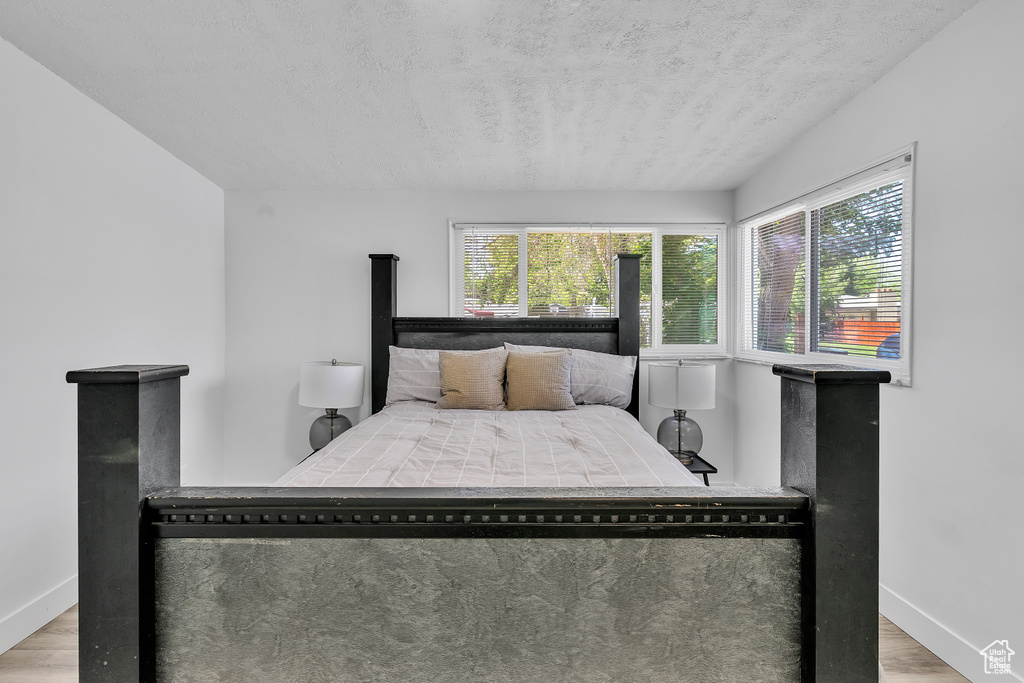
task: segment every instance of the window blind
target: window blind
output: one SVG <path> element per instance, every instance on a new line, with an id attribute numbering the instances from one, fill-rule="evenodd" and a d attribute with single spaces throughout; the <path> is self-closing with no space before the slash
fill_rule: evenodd
<path id="1" fill-rule="evenodd" d="M 614 315 L 614 255 L 620 253 L 639 253 L 647 262 L 647 269 L 641 268 L 642 291 L 650 292 L 650 233 L 616 233 L 608 229 L 557 231 L 531 230 L 527 232 L 527 285 L 529 301 L 528 315 L 566 315 L 597 317 Z"/>
<path id="2" fill-rule="evenodd" d="M 719 241 L 716 235 L 698 235 L 666 234 L 661 237 L 661 273 L 662 343 L 667 345 L 696 344 L 718 344 L 718 275 Z"/>
<path id="3" fill-rule="evenodd" d="M 495 234 L 481 231 L 469 230 L 462 234 L 463 282 L 462 292 L 463 316 L 519 316 L 519 237 L 515 234 L 503 233 Z"/>
<path id="4" fill-rule="evenodd" d="M 902 277 L 902 255 L 903 182 L 899 180 L 820 207 L 811 211 L 812 237 L 817 261 L 812 329 L 812 351 L 863 357 L 901 358 L 900 337 Z"/>
<path id="5" fill-rule="evenodd" d="M 754 323 L 748 328 L 753 336 L 751 342 L 754 348 L 759 350 L 803 354 L 805 347 L 803 329 L 803 311 L 804 305 L 806 216 L 804 211 L 799 211 L 751 228 L 751 261 L 749 266 L 753 274 L 750 298 L 750 320 Z"/>

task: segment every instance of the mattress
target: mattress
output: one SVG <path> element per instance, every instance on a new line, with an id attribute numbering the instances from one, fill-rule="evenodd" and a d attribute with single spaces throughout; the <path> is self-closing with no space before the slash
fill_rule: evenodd
<path id="1" fill-rule="evenodd" d="M 439 410 L 431 403 L 410 401 L 394 404 L 358 424 L 282 476 L 275 486 L 400 487 L 583 487 L 703 486 L 703 482 L 692 474 L 652 438 L 631 415 L 618 408 L 596 405 L 565 411 L 509 411 Z"/>

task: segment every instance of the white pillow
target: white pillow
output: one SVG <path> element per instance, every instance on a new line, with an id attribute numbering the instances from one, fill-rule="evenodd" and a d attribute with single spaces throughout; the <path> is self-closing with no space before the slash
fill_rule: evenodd
<path id="1" fill-rule="evenodd" d="M 436 403 L 441 397 L 441 387 L 439 361 L 439 351 L 435 349 L 417 349 L 389 346 L 390 357 L 388 382 L 386 400 L 387 405 L 398 402 L 419 400 Z"/>
<path id="2" fill-rule="evenodd" d="M 632 397 L 633 377 L 636 366 L 636 356 L 622 356 L 578 349 L 570 349 L 571 353 L 571 394 L 576 405 L 603 404 L 625 409 L 629 406 Z M 557 347 L 537 346 L 523 346 L 505 342 L 503 346 L 510 351 L 540 352 L 553 350 Z"/>

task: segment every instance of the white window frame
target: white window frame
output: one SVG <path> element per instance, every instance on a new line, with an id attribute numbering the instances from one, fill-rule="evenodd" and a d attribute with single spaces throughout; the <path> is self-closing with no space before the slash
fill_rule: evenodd
<path id="1" fill-rule="evenodd" d="M 641 349 L 641 358 L 654 358 L 665 356 L 696 358 L 726 358 L 729 335 L 728 261 L 729 247 L 727 226 L 723 223 L 572 223 L 546 222 L 515 223 L 457 220 L 449 220 L 449 316 L 463 317 L 464 296 L 463 245 L 461 236 L 468 227 L 475 227 L 490 234 L 503 233 L 520 235 L 519 254 L 526 254 L 526 235 L 531 232 L 578 232 L 601 231 L 652 233 L 652 327 L 651 332 L 652 346 Z M 717 344 L 660 344 L 662 329 L 662 263 L 662 235 L 714 235 L 718 241 L 717 314 Z M 525 317 L 527 304 L 527 268 L 519 268 L 519 315 Z"/>
<path id="2" fill-rule="evenodd" d="M 736 359 L 764 363 L 836 364 L 887 370 L 892 374 L 892 383 L 899 386 L 911 386 L 911 376 L 913 296 L 913 220 L 916 144 L 912 144 L 847 177 L 738 222 L 738 266 L 735 280 L 738 293 L 734 308 L 734 328 L 736 332 L 732 347 L 733 355 Z M 803 354 L 759 350 L 753 347 L 753 320 L 750 312 L 753 280 L 751 228 L 802 211 L 807 215 L 806 225 L 810 226 L 810 212 L 819 208 L 898 179 L 903 179 L 902 213 L 900 345 L 901 358 L 897 360 L 873 357 L 847 356 L 806 350 Z M 811 298 L 812 279 L 809 275 L 805 279 L 805 300 L 808 306 L 815 305 Z M 810 327 L 812 315 L 804 315 L 804 338 L 810 343 L 812 331 Z M 811 232 L 808 228 L 805 235 L 804 258 L 809 260 L 811 247 Z"/>

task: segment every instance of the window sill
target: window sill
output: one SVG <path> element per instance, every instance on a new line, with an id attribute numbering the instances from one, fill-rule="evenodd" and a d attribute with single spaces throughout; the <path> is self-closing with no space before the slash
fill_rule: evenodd
<path id="1" fill-rule="evenodd" d="M 656 351 L 646 352 L 642 349 L 640 353 L 640 361 L 663 361 L 686 360 L 727 360 L 731 358 L 728 354 L 720 353 L 707 353 L 703 354 L 697 353 Z"/>
<path id="2" fill-rule="evenodd" d="M 768 366 L 776 364 L 825 364 L 867 368 L 887 371 L 891 373 L 892 379 L 888 386 L 908 388 L 912 386 L 911 379 L 905 369 L 896 368 L 886 363 L 873 363 L 871 358 L 855 358 L 844 357 L 845 363 L 837 357 L 829 354 L 797 355 L 780 354 L 780 358 L 768 358 L 739 355 L 734 355 L 729 358 L 739 362 Z"/>

